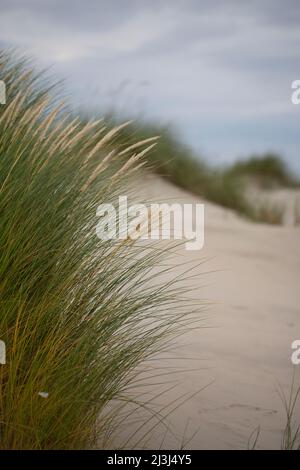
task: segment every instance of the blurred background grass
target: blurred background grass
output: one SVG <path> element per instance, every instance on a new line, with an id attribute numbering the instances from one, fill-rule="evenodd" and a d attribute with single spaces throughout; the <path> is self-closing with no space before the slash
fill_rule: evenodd
<path id="1" fill-rule="evenodd" d="M 284 205 L 277 203 L 273 203 L 263 200 L 258 204 L 252 200 L 248 193 L 248 188 L 256 187 L 258 189 L 300 189 L 300 182 L 298 177 L 294 176 L 286 163 L 279 155 L 269 154 L 255 155 L 226 166 L 217 167 L 209 164 L 203 156 L 197 154 L 179 140 L 172 128 L 159 126 L 145 122 L 136 122 L 129 128 L 122 129 L 119 139 L 123 146 L 136 139 L 141 140 L 146 139 L 154 135 L 160 137 L 155 147 L 147 157 L 148 162 L 153 171 L 178 186 L 216 204 L 233 210 L 252 221 L 273 224 L 282 224 L 285 210 Z M 110 126 L 117 125 L 118 119 L 112 113 L 105 117 Z"/>
<path id="2" fill-rule="evenodd" d="M 297 188 L 299 184 L 279 157 L 274 155 L 256 156 L 228 167 L 217 168 L 210 165 L 180 142 L 170 129 L 139 122 L 120 124 L 115 116 L 96 121 L 68 114 L 66 105 L 59 102 L 53 83 L 48 83 L 44 75 L 34 72 L 27 60 L 11 58 L 11 53 L 2 52 L 0 56 L 0 73 L 7 86 L 7 105 L 0 108 L 0 249 L 0 332 L 7 345 L 8 365 L 0 368 L 0 412 L 1 448 L 6 449 L 82 448 L 93 445 L 99 434 L 108 434 L 113 428 L 113 417 L 100 419 L 110 400 L 121 398 L 128 385 L 135 377 L 136 367 L 163 347 L 169 339 L 184 329 L 199 316 L 199 307 L 192 308 L 176 283 L 164 281 L 165 267 L 157 271 L 168 251 L 155 246 L 152 250 L 128 239 L 121 243 L 99 241 L 95 234 L 95 210 L 101 202 L 115 202 L 119 194 L 134 193 L 134 184 L 140 177 L 140 164 L 147 162 L 148 168 L 177 185 L 212 202 L 234 210 L 251 220 L 272 223 L 282 223 L 282 211 L 276 206 L 254 206 L 247 196 L 247 185 L 251 182 L 263 188 Z M 153 148 L 153 136 L 161 136 Z"/>

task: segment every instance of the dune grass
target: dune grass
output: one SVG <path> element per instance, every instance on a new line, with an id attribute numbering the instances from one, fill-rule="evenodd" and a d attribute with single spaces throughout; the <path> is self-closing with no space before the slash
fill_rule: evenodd
<path id="1" fill-rule="evenodd" d="M 4 51 L 0 55 L 0 74 L 7 86 L 7 104 L 0 107 L 0 334 L 7 347 L 7 365 L 0 365 L 0 449 L 73 449 L 91 447 L 101 434 L 108 433 L 112 426 L 112 419 L 101 418 L 109 401 L 119 398 L 133 378 L 136 366 L 153 354 L 190 321 L 187 307 L 183 308 L 171 283 L 161 280 L 164 269 L 158 269 L 164 255 L 163 249 L 154 246 L 150 248 L 128 239 L 119 242 L 99 240 L 96 235 L 96 208 L 102 202 L 114 202 L 119 194 L 129 192 L 131 177 L 137 177 L 142 158 L 150 143 L 136 141 L 125 146 L 118 136 L 124 125 L 109 129 L 102 121 L 84 122 L 67 114 L 63 104 L 59 103 L 52 86 L 46 84 L 44 77 L 32 71 L 26 60 L 13 59 Z"/>
<path id="2" fill-rule="evenodd" d="M 285 425 L 282 434 L 281 442 L 279 446 L 281 450 L 300 450 L 300 429 L 299 418 L 295 415 L 298 411 L 299 407 L 300 387 L 296 385 L 296 367 L 293 372 L 291 384 L 289 392 L 286 394 L 281 386 L 279 386 L 278 394 L 282 403 L 285 414 Z M 261 431 L 262 431 L 260 426 L 251 433 L 251 434 L 248 440 L 247 447 L 248 450 L 256 450 L 259 442 Z"/>
<path id="3" fill-rule="evenodd" d="M 147 157 L 148 162 L 153 171 L 169 181 L 182 188 L 224 207 L 232 209 L 249 218 L 254 219 L 255 215 L 254 209 L 246 198 L 245 187 L 244 183 L 241 178 L 237 178 L 223 168 L 215 168 L 211 166 L 203 159 L 194 153 L 188 146 L 184 145 L 171 128 L 167 127 L 159 126 L 143 122 L 139 122 L 135 127 L 135 132 L 131 135 L 126 128 L 121 130 L 120 137 L 120 141 L 127 142 L 133 139 L 144 140 L 154 135 L 159 137 L 156 146 Z M 107 117 L 109 122 L 115 125 L 118 121 L 111 115 Z"/>
<path id="4" fill-rule="evenodd" d="M 294 223 L 296 227 L 300 226 L 300 198 L 298 197 L 295 202 L 294 211 Z"/>
<path id="5" fill-rule="evenodd" d="M 296 418 L 296 408 L 298 404 L 300 395 L 300 388 L 295 389 L 294 376 L 290 393 L 288 397 L 285 396 L 283 392 L 281 392 L 281 396 L 285 411 L 286 415 L 286 425 L 283 434 L 282 439 L 281 450 L 300 450 L 300 426 L 299 421 L 297 416 Z"/>
<path id="6" fill-rule="evenodd" d="M 271 225 L 284 225 L 284 219 L 286 211 L 286 206 L 282 203 L 277 203 L 266 200 L 263 200 L 257 203 L 255 210 L 254 208 L 255 214 L 255 220 L 258 222 L 265 223 Z"/>
<path id="7" fill-rule="evenodd" d="M 170 252 L 156 245 L 151 247 L 128 239 L 119 242 L 99 240 L 96 235 L 96 209 L 100 203 L 115 202 L 119 194 L 132 194 L 131 180 L 139 177 L 140 166 L 147 160 L 158 173 L 182 187 L 226 207 L 234 209 L 250 218 L 258 217 L 245 197 L 244 182 L 233 172 L 214 169 L 197 158 L 168 131 L 145 126 L 129 130 L 129 123 L 111 125 L 110 120 L 88 121 L 68 113 L 56 96 L 54 87 L 46 82 L 44 76 L 35 73 L 25 59 L 12 60 L 9 53 L 1 52 L 0 57 L 0 78 L 6 82 L 8 104 L 0 107 L 0 336 L 7 346 L 7 364 L 0 367 L 0 449 L 71 449 L 91 447 L 103 435 L 111 435 L 115 415 L 106 415 L 107 404 L 121 397 L 136 375 L 137 366 L 150 358 L 172 338 L 194 320 L 192 314 L 200 309 L 190 307 L 175 281 L 165 281 L 166 269 L 162 261 Z M 161 135 L 158 146 L 153 147 L 156 135 Z"/>

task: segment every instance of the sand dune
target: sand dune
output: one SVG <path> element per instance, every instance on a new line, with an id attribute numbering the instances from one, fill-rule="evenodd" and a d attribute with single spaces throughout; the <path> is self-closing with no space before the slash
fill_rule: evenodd
<path id="1" fill-rule="evenodd" d="M 183 247 L 174 262 L 179 264 L 182 260 L 205 261 L 198 269 L 196 297 L 200 299 L 206 299 L 208 303 L 202 323 L 206 328 L 194 330 L 177 340 L 167 358 L 163 356 L 156 359 L 168 370 L 175 367 L 178 371 L 170 377 L 179 384 L 175 388 L 159 398 L 159 405 L 166 406 L 185 392 L 190 395 L 204 387 L 196 396 L 190 398 L 167 418 L 170 428 L 167 433 L 159 426 L 147 435 L 147 442 L 142 445 L 151 448 L 176 448 L 184 442 L 186 448 L 215 449 L 247 448 L 247 442 L 252 432 L 260 425 L 261 429 L 257 448 L 279 448 L 285 420 L 283 406 L 278 394 L 279 383 L 288 394 L 293 372 L 291 342 L 300 338 L 300 291 L 299 286 L 300 264 L 300 229 L 291 226 L 277 227 L 247 222 L 232 212 L 205 202 L 205 248 L 201 251 L 185 251 Z M 152 178 L 142 183 L 148 198 L 158 201 L 204 202 L 197 198 L 158 178 Z M 157 394 L 157 386 L 153 385 L 148 392 L 149 396 Z M 300 365 L 295 378 L 300 380 Z"/>

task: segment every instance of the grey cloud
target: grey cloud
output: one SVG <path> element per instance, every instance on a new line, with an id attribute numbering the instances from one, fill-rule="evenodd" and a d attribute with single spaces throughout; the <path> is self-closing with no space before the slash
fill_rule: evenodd
<path id="1" fill-rule="evenodd" d="M 45 62 L 53 63 L 58 74 L 65 75 L 76 100 L 104 108 L 117 96 L 120 103 L 126 103 L 130 112 L 142 110 L 133 107 L 143 105 L 145 115 L 175 122 L 195 146 L 199 135 L 205 136 L 208 149 L 227 147 L 226 155 L 235 149 L 234 141 L 244 138 L 245 152 L 252 151 L 256 125 L 260 123 L 260 142 L 263 146 L 263 133 L 270 138 L 269 124 L 274 116 L 282 118 L 282 126 L 276 125 L 276 143 L 281 142 L 287 153 L 291 152 L 291 158 L 298 158 L 296 133 L 289 134 L 287 130 L 294 116 L 289 100 L 290 82 L 299 77 L 300 5 L 299 0 L 181 0 L 1 0 L 1 14 L 8 23 L 1 28 L 0 16 L 0 44 L 22 45 Z M 249 127 L 250 142 L 241 129 L 241 119 L 245 130 Z M 216 129 L 226 128 L 226 137 Z M 220 138 L 216 144 L 215 131 Z"/>

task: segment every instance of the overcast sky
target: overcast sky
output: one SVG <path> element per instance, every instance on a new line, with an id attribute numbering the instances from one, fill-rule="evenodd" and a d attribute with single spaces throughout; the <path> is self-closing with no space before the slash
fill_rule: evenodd
<path id="1" fill-rule="evenodd" d="M 189 144 L 214 162 L 228 162 L 237 157 L 268 150 L 280 152 L 300 171 L 300 107 L 291 103 L 291 82 L 300 78 L 300 0 L 222 0 L 0 0 L 0 46 L 17 45 L 34 55 L 42 65 L 50 65 L 57 76 L 66 78 L 66 88 L 74 101 L 93 112 L 101 114 L 105 108 L 113 106 L 123 113 L 173 123 L 178 131 Z"/>

